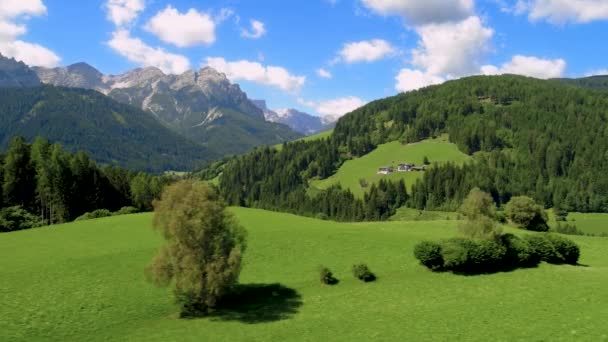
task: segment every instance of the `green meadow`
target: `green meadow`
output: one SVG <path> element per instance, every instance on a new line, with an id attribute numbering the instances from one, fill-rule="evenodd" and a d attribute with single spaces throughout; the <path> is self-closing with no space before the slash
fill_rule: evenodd
<path id="1" fill-rule="evenodd" d="M 239 220 L 248 230 L 248 249 L 245 254 L 239 296 L 229 305 L 206 318 L 180 319 L 170 290 L 156 288 L 145 281 L 143 270 L 162 241 L 151 227 L 151 214 L 119 216 L 4 234 L 0 235 L 0 341 L 343 341 L 366 340 L 395 341 L 608 341 L 608 288 L 608 238 L 571 236 L 582 247 L 581 266 L 542 264 L 537 268 L 477 276 L 460 276 L 447 273 L 434 273 L 419 265 L 412 254 L 414 245 L 422 240 L 444 238 L 457 235 L 455 220 L 401 221 L 378 223 L 338 223 L 252 209 L 232 208 Z M 379 278 L 375 283 L 363 283 L 353 278 L 350 267 L 359 262 L 366 262 Z M 317 268 L 322 264 L 329 267 L 340 280 L 337 286 L 320 285 Z"/>
<path id="2" fill-rule="evenodd" d="M 301 138 L 296 140 L 297 141 L 311 141 L 323 139 L 327 138 L 332 135 L 333 131 L 333 130 L 334 129 L 325 131 L 312 135 Z M 283 146 L 283 144 L 278 144 L 274 146 L 277 150 L 281 150 Z"/>
<path id="3" fill-rule="evenodd" d="M 425 156 L 429 159 L 431 165 L 446 162 L 464 163 L 469 157 L 458 150 L 457 145 L 447 142 L 446 136 L 437 139 L 427 140 L 417 143 L 404 145 L 397 141 L 380 145 L 373 151 L 359 158 L 346 161 L 336 173 L 329 178 L 311 182 L 311 189 L 326 189 L 332 185 L 339 184 L 349 189 L 357 196 L 362 197 L 365 190 L 360 184 L 360 179 L 365 179 L 370 187 L 372 183 L 378 183 L 381 179 L 398 180 L 403 179 L 409 188 L 415 181 L 423 176 L 423 172 L 397 172 L 388 175 L 378 175 L 377 171 L 379 167 L 392 166 L 397 170 L 397 165 L 403 163 L 413 163 L 417 165 L 422 165 Z"/>

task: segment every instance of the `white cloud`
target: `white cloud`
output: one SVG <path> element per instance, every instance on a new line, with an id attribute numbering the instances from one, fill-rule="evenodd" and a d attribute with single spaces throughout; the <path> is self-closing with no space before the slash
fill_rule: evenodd
<path id="1" fill-rule="evenodd" d="M 562 59 L 543 59 L 532 56 L 528 56 L 516 55 L 508 62 L 499 67 L 488 65 L 482 67 L 481 69 L 482 73 L 487 75 L 508 74 L 515 74 L 544 79 L 563 77 L 566 66 L 566 62 Z"/>
<path id="2" fill-rule="evenodd" d="M 604 0 L 518 0 L 516 7 L 518 13 L 528 13 L 529 19 L 533 21 L 544 19 L 555 24 L 563 24 L 569 22 L 582 23 L 586 23 L 598 20 L 608 20 L 608 1 Z"/>
<path id="3" fill-rule="evenodd" d="M 418 47 L 412 51 L 412 63 L 415 67 L 425 70 L 425 74 L 440 75 L 446 75 L 450 77 L 459 77 L 477 72 L 483 55 L 490 50 L 489 45 L 494 33 L 492 29 L 484 26 L 479 17 L 473 16 L 459 22 L 454 22 L 439 24 L 431 24 L 415 28 L 420 37 Z"/>
<path id="4" fill-rule="evenodd" d="M 114 23 L 118 27 L 120 27 L 131 23 L 139 14 L 145 8 L 145 4 L 144 0 L 108 0 L 106 4 L 107 13 L 108 19 Z"/>
<path id="5" fill-rule="evenodd" d="M 253 62 L 245 60 L 230 62 L 220 57 L 210 57 L 206 59 L 206 65 L 226 74 L 229 79 L 233 81 L 243 80 L 276 87 L 285 91 L 294 92 L 298 91 L 306 82 L 306 77 L 293 75 L 285 68 L 277 66 L 265 66 L 257 62 Z"/>
<path id="6" fill-rule="evenodd" d="M 250 21 L 251 28 L 250 30 L 242 29 L 241 32 L 241 36 L 247 38 L 253 39 L 257 39 L 261 37 L 266 34 L 266 30 L 265 25 L 263 22 L 254 19 Z"/>
<path id="7" fill-rule="evenodd" d="M 17 37 L 26 33 L 28 31 L 24 25 L 20 25 L 4 20 L 0 18 L 0 42 L 11 41 Z"/>
<path id="8" fill-rule="evenodd" d="M 319 77 L 324 78 L 330 79 L 333 77 L 330 71 L 327 70 L 323 68 L 318 68 L 316 72 Z"/>
<path id="9" fill-rule="evenodd" d="M 199 12 L 194 9 L 190 9 L 185 13 L 179 13 L 176 9 L 169 5 L 164 10 L 160 11 L 153 17 L 149 21 L 145 26 L 146 30 L 154 34 L 161 40 L 179 47 L 189 47 L 200 44 L 211 44 L 215 42 L 215 24 L 211 16 L 206 13 Z"/>
<path id="10" fill-rule="evenodd" d="M 380 39 L 374 39 L 374 40 L 346 43 L 343 48 L 339 53 L 339 59 L 347 63 L 368 62 L 376 61 L 396 53 L 396 49 L 387 41 Z"/>
<path id="11" fill-rule="evenodd" d="M 15 20 L 26 20 L 33 16 L 39 16 L 47 14 L 47 9 L 41 0 L 0 0 L 0 53 L 8 57 L 14 58 L 31 66 L 56 67 L 60 61 L 60 57 L 47 48 L 38 44 L 27 42 L 17 39 L 20 36 L 26 33 L 27 29 L 25 25 L 15 23 Z"/>
<path id="12" fill-rule="evenodd" d="M 47 9 L 41 0 L 0 0 L 0 17 L 7 18 L 13 18 L 24 15 L 39 16 L 47 14 Z"/>
<path id="13" fill-rule="evenodd" d="M 443 83 L 445 80 L 444 78 L 439 76 L 423 72 L 423 71 L 404 68 L 399 73 L 396 77 L 397 83 L 395 87 L 398 91 L 403 92 L 414 90 L 425 87 L 431 85 Z"/>
<path id="14" fill-rule="evenodd" d="M 185 72 L 190 68 L 190 63 L 188 59 L 181 55 L 169 53 L 160 48 L 154 48 L 147 45 L 138 38 L 131 37 L 129 31 L 124 29 L 119 29 L 113 33 L 112 38 L 108 43 L 110 47 L 130 61 L 146 66 L 151 66 L 156 67 L 167 73 L 178 74 Z"/>
<path id="15" fill-rule="evenodd" d="M 597 70 L 593 70 L 585 74 L 586 77 L 595 76 L 603 76 L 608 75 L 608 69 L 599 69 Z"/>
<path id="16" fill-rule="evenodd" d="M 61 59 L 52 51 L 40 45 L 19 40 L 9 42 L 0 42 L 0 52 L 6 56 L 15 58 L 17 60 L 21 61 L 30 66 L 56 67 L 59 63 Z"/>
<path id="17" fill-rule="evenodd" d="M 297 100 L 300 104 L 314 109 L 319 114 L 324 117 L 324 121 L 329 122 L 334 121 L 346 114 L 366 104 L 367 102 L 355 96 L 348 96 L 329 100 L 316 102 L 312 101 L 306 101 L 300 98 Z"/>
<path id="18" fill-rule="evenodd" d="M 361 0 L 365 6 L 373 11 L 382 15 L 399 15 L 405 18 L 408 23 L 415 26 L 433 23 L 439 23 L 462 20 L 473 14 L 474 10 L 474 0 L 380 0 Z"/>

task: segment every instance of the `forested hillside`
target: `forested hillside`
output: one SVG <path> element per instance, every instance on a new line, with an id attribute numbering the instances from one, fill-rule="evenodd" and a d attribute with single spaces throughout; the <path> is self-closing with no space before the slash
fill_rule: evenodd
<path id="1" fill-rule="evenodd" d="M 374 219 L 372 207 L 378 208 L 382 219 L 402 200 L 389 186 L 371 189 L 360 204 L 350 201 L 352 194 L 337 187 L 320 193 L 312 200 L 305 195 L 308 182 L 312 179 L 329 177 L 346 160 L 366 154 L 382 143 L 398 140 L 407 144 L 446 133 L 462 152 L 475 156 L 474 161 L 463 166 L 449 164 L 431 169 L 413 186 L 412 193 L 407 196 L 407 205 L 418 208 L 454 210 L 470 190 L 476 186 L 492 194 L 497 204 L 504 204 L 514 195 L 530 195 L 547 207 L 558 206 L 568 210 L 608 212 L 608 129 L 607 122 L 608 94 L 571 86 L 552 81 L 545 81 L 517 76 L 470 77 L 373 102 L 343 117 L 338 123 L 332 136 L 323 141 L 288 143 L 279 151 L 266 148 L 232 160 L 224 167 L 220 187 L 226 198 L 234 204 L 346 219 Z M 351 212 L 353 215 L 338 215 L 337 212 Z M 328 197 L 346 199 L 324 201 Z"/>
<path id="2" fill-rule="evenodd" d="M 83 152 L 72 154 L 66 151 L 58 144 L 51 144 L 43 138 L 37 138 L 31 146 L 21 137 L 13 138 L 5 155 L 0 155 L 0 232 L 25 229 L 37 226 L 71 221 L 85 213 L 103 209 L 109 212 L 117 211 L 124 207 L 135 207 L 122 209 L 124 213 L 140 210 L 151 210 L 153 200 L 159 196 L 164 185 L 170 181 L 167 177 L 158 177 L 110 166 L 100 167 Z"/>
<path id="3" fill-rule="evenodd" d="M 568 84 L 585 88 L 606 91 L 604 90 L 608 90 L 608 75 L 603 75 L 601 76 L 594 76 L 576 79 L 558 79 L 557 81 Z"/>
<path id="4" fill-rule="evenodd" d="M 37 136 L 42 136 L 51 141 L 61 143 L 64 147 L 73 152 L 83 150 L 91 154 L 92 158 L 98 162 L 116 164 L 130 169 L 157 172 L 168 170 L 190 170 L 218 157 L 207 148 L 183 137 L 164 126 L 149 114 L 141 110 L 115 101 L 95 91 L 89 90 L 61 88 L 50 86 L 29 88 L 0 88 L 0 149 L 4 150 L 13 136 L 23 136 L 30 142 Z"/>

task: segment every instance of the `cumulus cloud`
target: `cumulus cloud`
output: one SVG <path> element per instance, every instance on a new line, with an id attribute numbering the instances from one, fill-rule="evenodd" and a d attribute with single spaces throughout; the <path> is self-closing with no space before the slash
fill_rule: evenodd
<path id="1" fill-rule="evenodd" d="M 47 48 L 38 44 L 23 41 L 17 38 L 26 33 L 27 29 L 25 25 L 16 22 L 22 20 L 26 20 L 34 16 L 39 16 L 47 14 L 47 9 L 41 0 L 2 0 L 0 3 L 0 53 L 6 56 L 14 58 L 32 66 L 56 67 L 60 61 L 60 57 Z"/>
<path id="2" fill-rule="evenodd" d="M 144 66 L 150 66 L 160 68 L 164 73 L 179 74 L 185 72 L 190 68 L 190 62 L 186 57 L 176 54 L 169 53 L 160 48 L 154 48 L 149 46 L 139 39 L 130 36 L 130 31 L 123 29 L 119 29 L 112 34 L 112 38 L 108 43 L 109 46 L 121 55 L 125 57 L 130 61 L 137 63 Z"/>
<path id="3" fill-rule="evenodd" d="M 517 13 L 528 13 L 529 19 L 533 21 L 542 20 L 546 20 L 555 24 L 563 24 L 568 22 L 581 23 L 586 23 L 599 20 L 608 20 L 608 1 L 604 0 L 518 0 L 516 7 Z"/>
<path id="4" fill-rule="evenodd" d="M 347 63 L 369 62 L 373 62 L 395 54 L 397 50 L 388 42 L 381 39 L 374 39 L 374 40 L 346 43 L 339 53 L 338 61 L 343 61 Z"/>
<path id="5" fill-rule="evenodd" d="M 185 13 L 179 13 L 176 9 L 169 5 L 164 10 L 160 11 L 148 21 L 144 28 L 148 31 L 154 34 L 161 40 L 179 47 L 189 47 L 201 44 L 211 44 L 215 42 L 215 30 L 216 26 L 213 20 L 209 14 L 200 12 L 194 9 L 190 9 Z"/>
<path id="6" fill-rule="evenodd" d="M 488 65 L 482 67 L 481 69 L 482 73 L 487 75 L 508 74 L 515 74 L 544 79 L 563 77 L 566 66 L 566 62 L 562 59 L 543 59 L 532 56 L 515 55 L 510 62 L 508 62 L 499 67 Z"/>
<path id="7" fill-rule="evenodd" d="M 355 96 L 348 96 L 329 100 L 314 102 L 316 101 L 306 101 L 300 97 L 297 100 L 299 104 L 312 108 L 319 114 L 324 117 L 324 121 L 329 122 L 335 121 L 344 115 L 366 104 L 367 102 Z"/>
<path id="8" fill-rule="evenodd" d="M 395 87 L 398 91 L 403 92 L 414 90 L 428 86 L 442 83 L 446 80 L 444 78 L 439 76 L 423 72 L 423 71 L 404 68 L 399 73 L 396 77 L 397 83 Z"/>
<path id="9" fill-rule="evenodd" d="M 130 23 L 138 16 L 140 12 L 144 10 L 145 6 L 144 0 L 108 0 L 106 3 L 107 15 L 109 20 L 113 22 L 117 27 L 121 27 Z"/>
<path id="10" fill-rule="evenodd" d="M 457 77 L 478 72 L 482 56 L 490 50 L 489 45 L 494 33 L 492 29 L 484 26 L 479 17 L 472 16 L 462 21 L 427 25 L 415 28 L 420 37 L 417 48 L 412 51 L 412 63 L 415 67 L 425 70 L 425 73 L 435 75 L 446 75 L 450 77 Z"/>
<path id="11" fill-rule="evenodd" d="M 433 23 L 441 23 L 461 20 L 473 14 L 474 8 L 474 0 L 426 0 L 422 1 L 418 0 L 361 0 L 366 7 L 379 14 L 384 15 L 398 15 L 404 17 L 408 24 L 415 26 Z"/>
<path id="12" fill-rule="evenodd" d="M 241 30 L 241 36 L 247 38 L 253 39 L 257 39 L 261 37 L 266 34 L 266 30 L 265 25 L 263 22 L 254 19 L 254 20 L 249 21 L 251 26 L 250 30 L 244 29 Z"/>
<path id="13" fill-rule="evenodd" d="M 287 69 L 277 66 L 265 66 L 257 62 L 242 60 L 230 62 L 220 57 L 208 57 L 205 64 L 221 72 L 225 73 L 228 78 L 233 81 L 243 80 L 265 85 L 273 86 L 285 91 L 294 92 L 298 91 L 306 82 L 306 77 L 291 74 Z"/>
<path id="14" fill-rule="evenodd" d="M 329 79 L 333 77 L 330 71 L 327 70 L 323 68 L 318 68 L 316 72 L 319 77 Z"/>

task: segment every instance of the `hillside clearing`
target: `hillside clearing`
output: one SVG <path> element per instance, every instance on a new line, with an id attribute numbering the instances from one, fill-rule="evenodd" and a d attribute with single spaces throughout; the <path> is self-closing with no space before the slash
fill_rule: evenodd
<path id="1" fill-rule="evenodd" d="M 403 179 L 408 188 L 423 176 L 423 172 L 397 172 L 397 165 L 403 163 L 423 164 L 424 157 L 428 158 L 432 165 L 444 162 L 451 162 L 462 163 L 471 158 L 458 150 L 457 146 L 448 142 L 446 136 L 440 138 L 427 140 L 417 143 L 404 145 L 397 141 L 380 145 L 373 151 L 362 157 L 347 161 L 340 168 L 337 173 L 326 179 L 313 181 L 310 185 L 311 189 L 326 189 L 332 185 L 339 184 L 349 189 L 358 197 L 362 197 L 365 190 L 359 183 L 362 178 L 368 183 L 368 188 L 373 183 L 377 183 L 380 179 L 397 180 Z M 395 172 L 388 175 L 377 175 L 378 168 L 393 165 Z"/>

